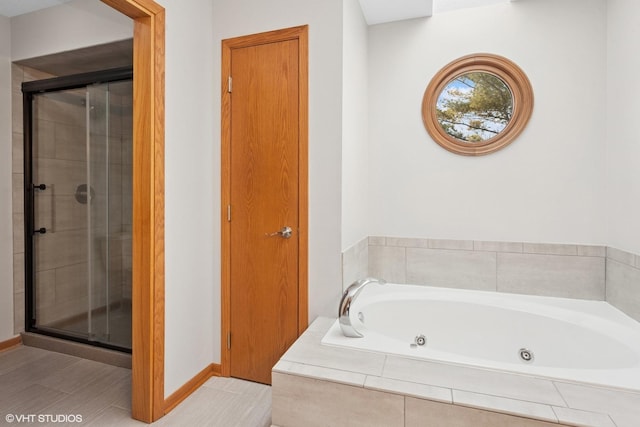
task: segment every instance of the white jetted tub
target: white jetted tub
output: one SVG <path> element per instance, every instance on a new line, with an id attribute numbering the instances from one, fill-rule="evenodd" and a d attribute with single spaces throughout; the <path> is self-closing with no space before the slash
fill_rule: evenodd
<path id="1" fill-rule="evenodd" d="M 348 338 L 343 335 L 337 321 L 322 339 L 322 344 L 393 354 L 407 357 L 521 373 L 535 376 L 580 382 L 640 391 L 640 324 L 605 302 L 533 296 L 410 285 L 372 283 L 367 286 L 351 305 L 350 316 L 352 326 L 365 336 L 361 338 Z"/>

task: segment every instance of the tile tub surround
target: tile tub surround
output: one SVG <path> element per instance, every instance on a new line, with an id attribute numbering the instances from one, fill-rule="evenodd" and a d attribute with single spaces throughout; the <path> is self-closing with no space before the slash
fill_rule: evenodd
<path id="1" fill-rule="evenodd" d="M 637 321 L 640 321 L 640 255 L 638 255 L 612 248 L 607 248 L 606 271 L 606 300 L 617 308 Z"/>
<path id="2" fill-rule="evenodd" d="M 591 427 L 637 427 L 640 416 L 640 393 L 636 393 L 489 370 L 424 361 L 382 354 L 321 345 L 320 340 L 336 319 L 318 318 L 285 354 L 273 369 L 272 401 L 272 422 L 275 427 L 340 425 L 361 426 L 420 426 L 457 427 L 461 426 L 484 427 L 516 426 L 523 427 L 547 427 L 560 425 Z"/>
<path id="3" fill-rule="evenodd" d="M 343 252 L 343 288 L 348 287 L 353 281 L 368 276 L 378 277 L 394 283 L 495 291 L 533 295 L 598 300 L 605 300 L 634 319 L 640 322 L 640 255 L 605 246 L 514 242 L 501 242 L 388 237 L 370 235 Z"/>
<path id="4" fill-rule="evenodd" d="M 602 246 L 551 244 L 538 244 L 519 242 L 494 242 L 383 237 L 369 238 L 368 274 L 391 282 L 536 295 L 601 300 L 605 299 L 605 266 L 606 248 Z"/>

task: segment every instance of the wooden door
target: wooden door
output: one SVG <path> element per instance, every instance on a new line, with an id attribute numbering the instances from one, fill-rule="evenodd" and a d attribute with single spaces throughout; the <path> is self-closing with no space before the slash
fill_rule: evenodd
<path id="1" fill-rule="evenodd" d="M 301 178 L 300 121 L 300 41 L 296 38 L 276 41 L 266 41 L 230 49 L 230 74 L 227 86 L 229 101 L 229 198 L 227 206 L 227 217 L 229 236 L 227 251 L 229 255 L 229 309 L 230 321 L 227 339 L 229 354 L 229 374 L 234 377 L 270 384 L 272 367 L 299 335 L 300 315 L 300 197 Z"/>

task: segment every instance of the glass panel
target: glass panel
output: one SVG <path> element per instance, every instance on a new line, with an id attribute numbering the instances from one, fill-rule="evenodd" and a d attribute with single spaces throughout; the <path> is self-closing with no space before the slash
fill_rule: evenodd
<path id="1" fill-rule="evenodd" d="M 132 81 L 90 85 L 86 88 L 36 94 L 33 105 L 33 184 L 45 184 L 46 188 L 34 191 L 34 211 L 35 229 L 46 228 L 46 233 L 36 233 L 33 238 L 34 276 L 34 315 L 36 329 L 129 349 L 131 345 L 131 234 L 132 212 Z"/>
<path id="2" fill-rule="evenodd" d="M 458 76 L 449 82 L 444 88 L 437 99 L 436 106 L 438 121 L 443 130 L 452 137 L 463 142 L 474 143 L 487 141 L 499 135 L 506 127 L 511 119 L 513 110 L 513 97 L 509 86 L 500 78 L 492 74 L 484 72 L 470 72 Z"/>
<path id="3" fill-rule="evenodd" d="M 86 182 L 87 165 L 86 158 L 85 89 L 46 93 L 35 96 L 33 107 L 33 180 L 35 185 L 44 184 L 47 188 L 34 190 L 34 224 L 36 229 L 45 228 L 46 234 L 35 233 L 33 238 L 34 274 L 34 302 L 36 327 L 64 333 L 80 338 L 87 338 L 86 321 L 88 300 L 86 289 L 88 280 L 86 231 L 88 220 L 86 208 L 76 200 L 76 190 L 79 184 Z"/>
<path id="4" fill-rule="evenodd" d="M 90 157 L 88 179 L 93 197 L 89 206 L 90 224 L 88 228 L 89 261 L 91 276 L 89 293 L 91 305 L 90 318 L 90 339 L 127 348 L 131 347 L 131 198 L 132 191 L 131 148 L 132 83 L 128 81 L 95 85 L 88 87 L 88 121 L 90 125 L 88 152 Z"/>

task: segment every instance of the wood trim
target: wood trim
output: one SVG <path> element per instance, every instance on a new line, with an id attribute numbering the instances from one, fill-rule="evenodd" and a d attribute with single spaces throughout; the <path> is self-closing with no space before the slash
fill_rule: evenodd
<path id="1" fill-rule="evenodd" d="M 434 141 L 444 148 L 453 153 L 470 156 L 477 156 L 492 153 L 510 144 L 525 128 L 532 114 L 534 101 L 532 85 L 523 70 L 510 60 L 501 56 L 487 53 L 478 53 L 465 56 L 452 61 L 436 73 L 425 90 L 422 106 L 422 115 L 425 128 Z M 508 86 L 512 94 L 513 102 L 513 112 L 510 120 L 506 127 L 496 136 L 483 142 L 472 143 L 460 140 L 448 134 L 439 123 L 435 106 L 440 95 L 447 85 L 455 78 L 470 72 L 486 72 L 499 78 Z"/>
<path id="2" fill-rule="evenodd" d="M 210 378 L 214 376 L 219 376 L 220 369 L 220 365 L 212 363 L 197 374 L 194 377 L 165 399 L 164 406 L 164 413 L 167 414 L 188 397 L 201 386 Z"/>
<path id="3" fill-rule="evenodd" d="M 299 308 L 298 319 L 298 336 L 302 335 L 309 325 L 308 310 L 308 193 L 308 92 L 308 26 L 303 26 L 298 33 L 299 47 L 299 162 L 299 244 L 298 287 Z"/>
<path id="4" fill-rule="evenodd" d="M 16 337 L 0 342 L 0 351 L 3 351 L 19 345 L 23 342 L 21 336 L 16 336 Z"/>
<path id="5" fill-rule="evenodd" d="M 230 225 L 227 219 L 227 207 L 230 202 L 230 95 L 227 91 L 227 81 L 231 68 L 231 53 L 232 49 L 296 39 L 299 41 L 299 181 L 299 254 L 298 277 L 298 336 L 308 327 L 308 25 L 222 40 L 221 88 L 221 254 L 221 376 L 230 376 L 230 351 L 227 347 L 227 339 L 230 329 L 231 310 L 230 291 Z"/>
<path id="6" fill-rule="evenodd" d="M 152 0 L 102 0 L 105 4 L 134 19 L 134 84 L 133 195 L 133 281 L 132 304 L 132 414 L 133 418 L 149 423 L 161 418 L 165 412 L 164 389 L 164 130 L 165 10 Z"/>

